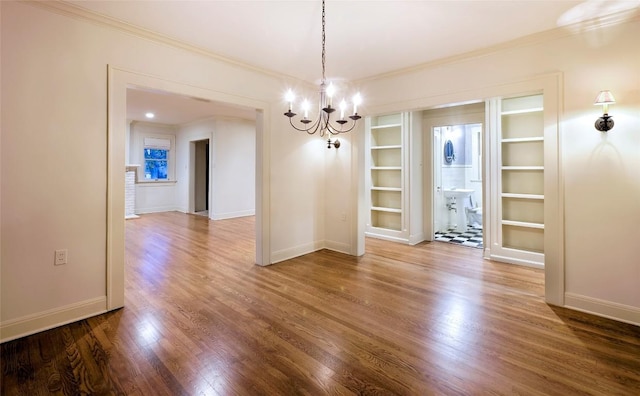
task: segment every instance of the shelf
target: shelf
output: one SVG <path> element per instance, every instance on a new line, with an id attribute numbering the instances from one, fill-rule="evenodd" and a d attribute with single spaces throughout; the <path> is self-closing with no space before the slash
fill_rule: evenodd
<path id="1" fill-rule="evenodd" d="M 503 193 L 500 195 L 504 198 L 525 199 L 540 200 L 544 200 L 544 195 L 536 194 L 532 194 L 512 193 Z"/>
<path id="2" fill-rule="evenodd" d="M 379 166 L 377 167 L 372 167 L 369 169 L 374 170 L 402 170 L 402 167 L 398 166 Z"/>
<path id="3" fill-rule="evenodd" d="M 544 170 L 544 166 L 504 166 L 500 169 L 510 171 L 514 171 L 539 170 Z"/>
<path id="4" fill-rule="evenodd" d="M 531 108 L 523 109 L 519 110 L 505 111 L 501 113 L 502 116 L 509 115 L 513 115 L 531 113 L 540 112 L 544 111 L 542 107 L 534 107 L 536 108 Z"/>
<path id="5" fill-rule="evenodd" d="M 371 210 L 374 211 L 384 212 L 395 213 L 402 213 L 402 210 L 400 209 L 395 208 L 379 207 L 371 207 Z"/>
<path id="6" fill-rule="evenodd" d="M 512 138 L 502 139 L 501 142 L 504 143 L 519 143 L 536 142 L 540 142 L 544 141 L 544 137 L 525 137 L 521 138 Z"/>
<path id="7" fill-rule="evenodd" d="M 401 192 L 402 190 L 402 188 L 398 187 L 385 187 L 373 186 L 372 185 L 371 190 L 378 191 L 382 191 Z"/>
<path id="8" fill-rule="evenodd" d="M 401 226 L 402 217 L 402 213 L 398 212 L 384 211 L 371 210 L 371 221 L 370 226 L 380 229 L 384 229 L 388 230 L 392 232 L 397 232 L 402 230 L 402 224 Z M 368 231 L 372 231 L 371 229 Z"/>
<path id="9" fill-rule="evenodd" d="M 544 229 L 544 224 L 538 223 L 533 223 L 516 221 L 506 220 L 502 220 L 502 225 L 506 225 L 519 227 L 528 228 L 540 229 Z"/>
<path id="10" fill-rule="evenodd" d="M 402 126 L 402 124 L 398 123 L 396 124 L 389 124 L 373 126 L 373 125 L 369 128 L 372 130 L 378 130 L 392 128 L 397 128 Z"/>
<path id="11" fill-rule="evenodd" d="M 371 150 L 378 150 L 395 149 L 400 149 L 403 147 L 400 145 L 386 145 L 384 146 L 377 146 L 371 147 Z"/>

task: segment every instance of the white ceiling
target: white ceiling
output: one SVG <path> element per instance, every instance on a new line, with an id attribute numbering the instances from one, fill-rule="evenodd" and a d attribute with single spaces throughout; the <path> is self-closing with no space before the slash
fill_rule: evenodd
<path id="1" fill-rule="evenodd" d="M 208 119 L 217 116 L 231 117 L 251 120 L 255 120 L 255 110 L 243 107 L 191 97 L 158 91 L 135 89 L 129 88 L 127 92 L 127 119 L 172 125 L 180 125 L 195 121 Z M 156 116 L 151 120 L 144 115 L 148 112 L 152 112 Z"/>
<path id="2" fill-rule="evenodd" d="M 638 8 L 640 0 L 421 0 L 326 0 L 326 79 L 356 80 L 422 64 L 488 47 L 522 37 L 617 11 L 621 8 Z M 75 5 L 204 49 L 235 61 L 318 84 L 321 74 L 321 0 L 230 0 L 172 1 L 138 0 L 134 1 L 69 1 Z M 138 99 L 148 98 L 148 94 L 133 95 Z"/>

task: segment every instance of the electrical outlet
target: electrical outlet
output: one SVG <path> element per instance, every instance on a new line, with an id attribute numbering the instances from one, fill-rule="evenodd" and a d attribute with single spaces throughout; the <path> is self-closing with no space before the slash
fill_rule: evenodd
<path id="1" fill-rule="evenodd" d="M 54 265 L 62 265 L 67 264 L 67 249 L 61 249 L 59 250 L 55 250 L 55 256 Z"/>
<path id="2" fill-rule="evenodd" d="M 342 213 L 340 217 L 341 221 L 344 221 L 342 222 L 346 221 L 346 213 Z"/>

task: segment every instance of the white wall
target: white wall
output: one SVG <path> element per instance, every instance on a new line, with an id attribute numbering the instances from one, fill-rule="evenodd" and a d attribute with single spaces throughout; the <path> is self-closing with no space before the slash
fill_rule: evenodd
<path id="1" fill-rule="evenodd" d="M 102 23 L 85 21 L 82 16 L 70 17 L 49 8 L 61 6 L 55 3 L 0 2 L 2 51 L 1 190 L 1 287 L 0 339 L 4 340 L 104 311 L 106 306 L 107 174 L 107 139 L 107 74 L 109 65 L 155 78 L 169 86 L 174 82 L 208 91 L 218 99 L 228 97 L 233 103 L 265 103 L 263 134 L 260 138 L 266 150 L 260 153 L 262 164 L 260 169 L 268 194 L 263 197 L 267 229 L 258 243 L 266 253 L 265 264 L 283 257 L 308 252 L 324 239 L 323 212 L 319 208 L 324 177 L 324 152 L 312 144 L 308 136 L 293 133 L 279 110 L 285 106 L 281 95 L 289 85 L 300 86 L 300 82 L 223 61 L 217 58 L 116 30 Z M 55 267 L 53 261 L 54 249 L 69 249 L 69 264 Z M 122 153 L 118 154 L 124 164 L 126 122 L 122 119 Z"/>
<path id="2" fill-rule="evenodd" d="M 491 97 L 509 84 L 529 80 L 546 73 L 561 72 L 560 134 L 561 178 L 557 182 L 564 214 L 564 299 L 567 306 L 640 324 L 640 245 L 635 242 L 640 214 L 640 61 L 637 40 L 640 35 L 640 22 L 636 19 L 625 24 L 588 30 L 577 36 L 561 30 L 529 38 L 521 46 L 483 53 L 475 57 L 454 60 L 375 80 L 360 82 L 367 85 L 368 112 L 376 113 L 425 108 Z M 610 89 L 617 98 L 617 104 L 609 109 L 616 122 L 615 129 L 604 135 L 592 127 L 601 110 L 592 105 L 596 94 L 603 89 Z"/>
<path id="3" fill-rule="evenodd" d="M 216 124 L 216 129 L 213 142 L 213 152 L 210 163 L 213 169 L 212 191 L 212 212 L 210 216 L 213 220 L 251 215 L 255 214 L 255 122 L 229 119 L 217 119 Z"/>

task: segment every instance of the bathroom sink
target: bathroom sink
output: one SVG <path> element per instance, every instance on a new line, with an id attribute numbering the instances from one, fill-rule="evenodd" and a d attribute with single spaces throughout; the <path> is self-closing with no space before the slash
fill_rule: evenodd
<path id="1" fill-rule="evenodd" d="M 457 231 L 461 232 L 465 232 L 467 227 L 467 221 L 465 207 L 466 207 L 465 203 L 469 203 L 469 196 L 475 191 L 472 189 L 460 189 L 454 188 L 452 189 L 444 189 L 443 191 L 445 198 L 453 198 L 455 202 L 455 222 L 454 226 Z"/>
<path id="2" fill-rule="evenodd" d="M 445 198 L 446 197 L 454 197 L 459 199 L 463 199 L 468 197 L 475 191 L 472 189 L 445 189 L 443 190 Z"/>

